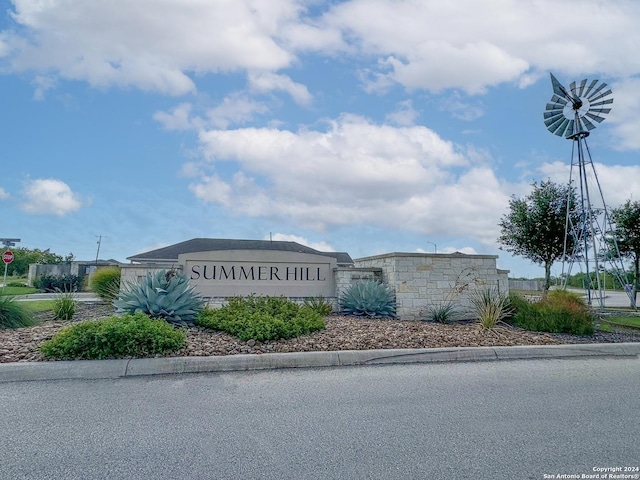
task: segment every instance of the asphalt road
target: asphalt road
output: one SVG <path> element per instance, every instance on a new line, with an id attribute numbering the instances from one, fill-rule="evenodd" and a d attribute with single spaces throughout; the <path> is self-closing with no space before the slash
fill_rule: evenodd
<path id="1" fill-rule="evenodd" d="M 347 368 L 304 369 L 137 377 L 116 379 L 15 382 L 0 384 L 0 479 L 505 479 L 542 479 L 557 475 L 593 475 L 596 468 L 639 467 L 640 358 L 593 358 L 587 359 L 393 365 Z"/>

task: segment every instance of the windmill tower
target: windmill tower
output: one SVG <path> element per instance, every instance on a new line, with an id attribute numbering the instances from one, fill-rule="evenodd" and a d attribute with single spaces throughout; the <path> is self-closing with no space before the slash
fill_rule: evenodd
<path id="1" fill-rule="evenodd" d="M 567 209 L 563 266 L 564 286 L 576 263 L 586 273 L 585 286 L 588 304 L 592 306 L 594 299 L 602 310 L 604 306 L 604 297 L 605 285 L 599 272 L 610 272 L 623 286 L 628 282 L 615 238 L 609 236 L 613 229 L 602 191 L 586 140 L 596 125 L 592 122 L 601 123 L 610 111 L 613 98 L 609 98 L 612 93 L 605 82 L 598 85 L 598 80 L 593 80 L 587 85 L 588 80 L 584 79 L 578 84 L 572 82 L 567 91 L 551 73 L 551 80 L 554 94 L 546 107 L 544 122 L 550 132 L 572 141 L 572 151 L 569 186 L 576 189 L 577 199 L 574 211 L 570 211 L 570 202 L 567 198 Z M 635 307 L 634 300 L 629 293 L 629 298 Z"/>

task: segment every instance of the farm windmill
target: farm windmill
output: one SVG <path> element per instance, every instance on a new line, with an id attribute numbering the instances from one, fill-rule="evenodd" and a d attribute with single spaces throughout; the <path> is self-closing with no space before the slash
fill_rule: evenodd
<path id="1" fill-rule="evenodd" d="M 589 305 L 591 305 L 595 291 L 600 308 L 604 308 L 604 286 L 599 274 L 601 270 L 610 271 L 623 286 L 628 282 L 615 238 L 609 236 L 612 229 L 610 218 L 600 184 L 586 139 L 611 110 L 610 106 L 613 102 L 611 89 L 607 89 L 607 84 L 594 79 L 589 84 L 587 78 L 578 83 L 572 82 L 567 90 L 551 73 L 553 95 L 544 112 L 544 123 L 550 132 L 572 141 L 572 152 L 569 185 L 577 190 L 576 212 L 570 212 L 568 199 L 565 232 L 565 247 L 563 265 L 564 286 L 576 262 L 586 268 L 585 288 Z M 569 238 L 573 239 L 571 251 L 567 247 Z M 629 295 L 632 305 L 635 300 Z M 577 223 L 571 220 L 578 217 Z"/>

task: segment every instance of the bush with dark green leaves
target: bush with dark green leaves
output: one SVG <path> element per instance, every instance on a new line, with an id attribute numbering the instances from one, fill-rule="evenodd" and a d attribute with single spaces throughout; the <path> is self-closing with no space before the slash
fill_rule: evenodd
<path id="1" fill-rule="evenodd" d="M 31 326 L 36 323 L 32 312 L 26 308 L 25 304 L 17 301 L 11 296 L 0 296 L 0 329 L 11 329 Z"/>
<path id="2" fill-rule="evenodd" d="M 38 278 L 35 282 L 35 287 L 46 292 L 67 291 L 81 291 L 81 278 L 76 275 L 66 274 L 64 275 L 44 275 Z"/>
<path id="3" fill-rule="evenodd" d="M 120 267 L 115 266 L 109 266 L 96 269 L 91 275 L 89 281 L 90 289 L 104 300 L 108 301 L 112 301 L 117 298 L 119 294 L 121 275 Z"/>
<path id="4" fill-rule="evenodd" d="M 235 336 L 244 341 L 253 340 L 261 342 L 282 339 L 292 338 L 325 328 L 324 318 L 321 314 L 309 307 L 301 306 L 282 297 L 251 297 L 234 297 L 229 299 L 228 304 L 218 309 L 205 309 L 199 313 L 196 324 L 206 328 L 223 331 Z"/>
<path id="5" fill-rule="evenodd" d="M 186 333 L 162 320 L 153 319 L 141 313 L 131 315 L 125 315 L 121 317 L 114 316 L 96 321 L 87 321 L 63 328 L 52 337 L 41 345 L 40 350 L 44 358 L 57 359 L 97 359 L 143 357 L 169 354 L 178 350 L 186 344 Z"/>
<path id="6" fill-rule="evenodd" d="M 366 280 L 350 285 L 340 298 L 339 302 L 340 306 L 340 310 L 342 314 L 352 316 L 360 316 L 372 318 L 395 318 L 396 308 L 395 292 L 388 286 L 380 282 L 373 280 Z"/>
<path id="7" fill-rule="evenodd" d="M 584 301 L 579 295 L 563 290 L 552 290 L 542 300 L 536 303 L 530 303 L 519 295 L 511 294 L 510 299 L 514 313 L 504 321 L 518 327 L 533 331 L 556 333 L 564 333 L 580 335 L 592 335 L 594 331 L 595 318 Z"/>

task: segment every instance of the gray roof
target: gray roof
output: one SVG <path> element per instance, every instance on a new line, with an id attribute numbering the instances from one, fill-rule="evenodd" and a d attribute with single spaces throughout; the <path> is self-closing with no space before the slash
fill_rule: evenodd
<path id="1" fill-rule="evenodd" d="M 177 262 L 179 254 L 221 250 L 272 250 L 305 253 L 328 256 L 336 259 L 339 266 L 351 266 L 354 262 L 347 252 L 322 252 L 295 242 L 285 241 L 255 240 L 220 239 L 196 238 L 169 246 L 127 257 L 132 262 Z"/>

